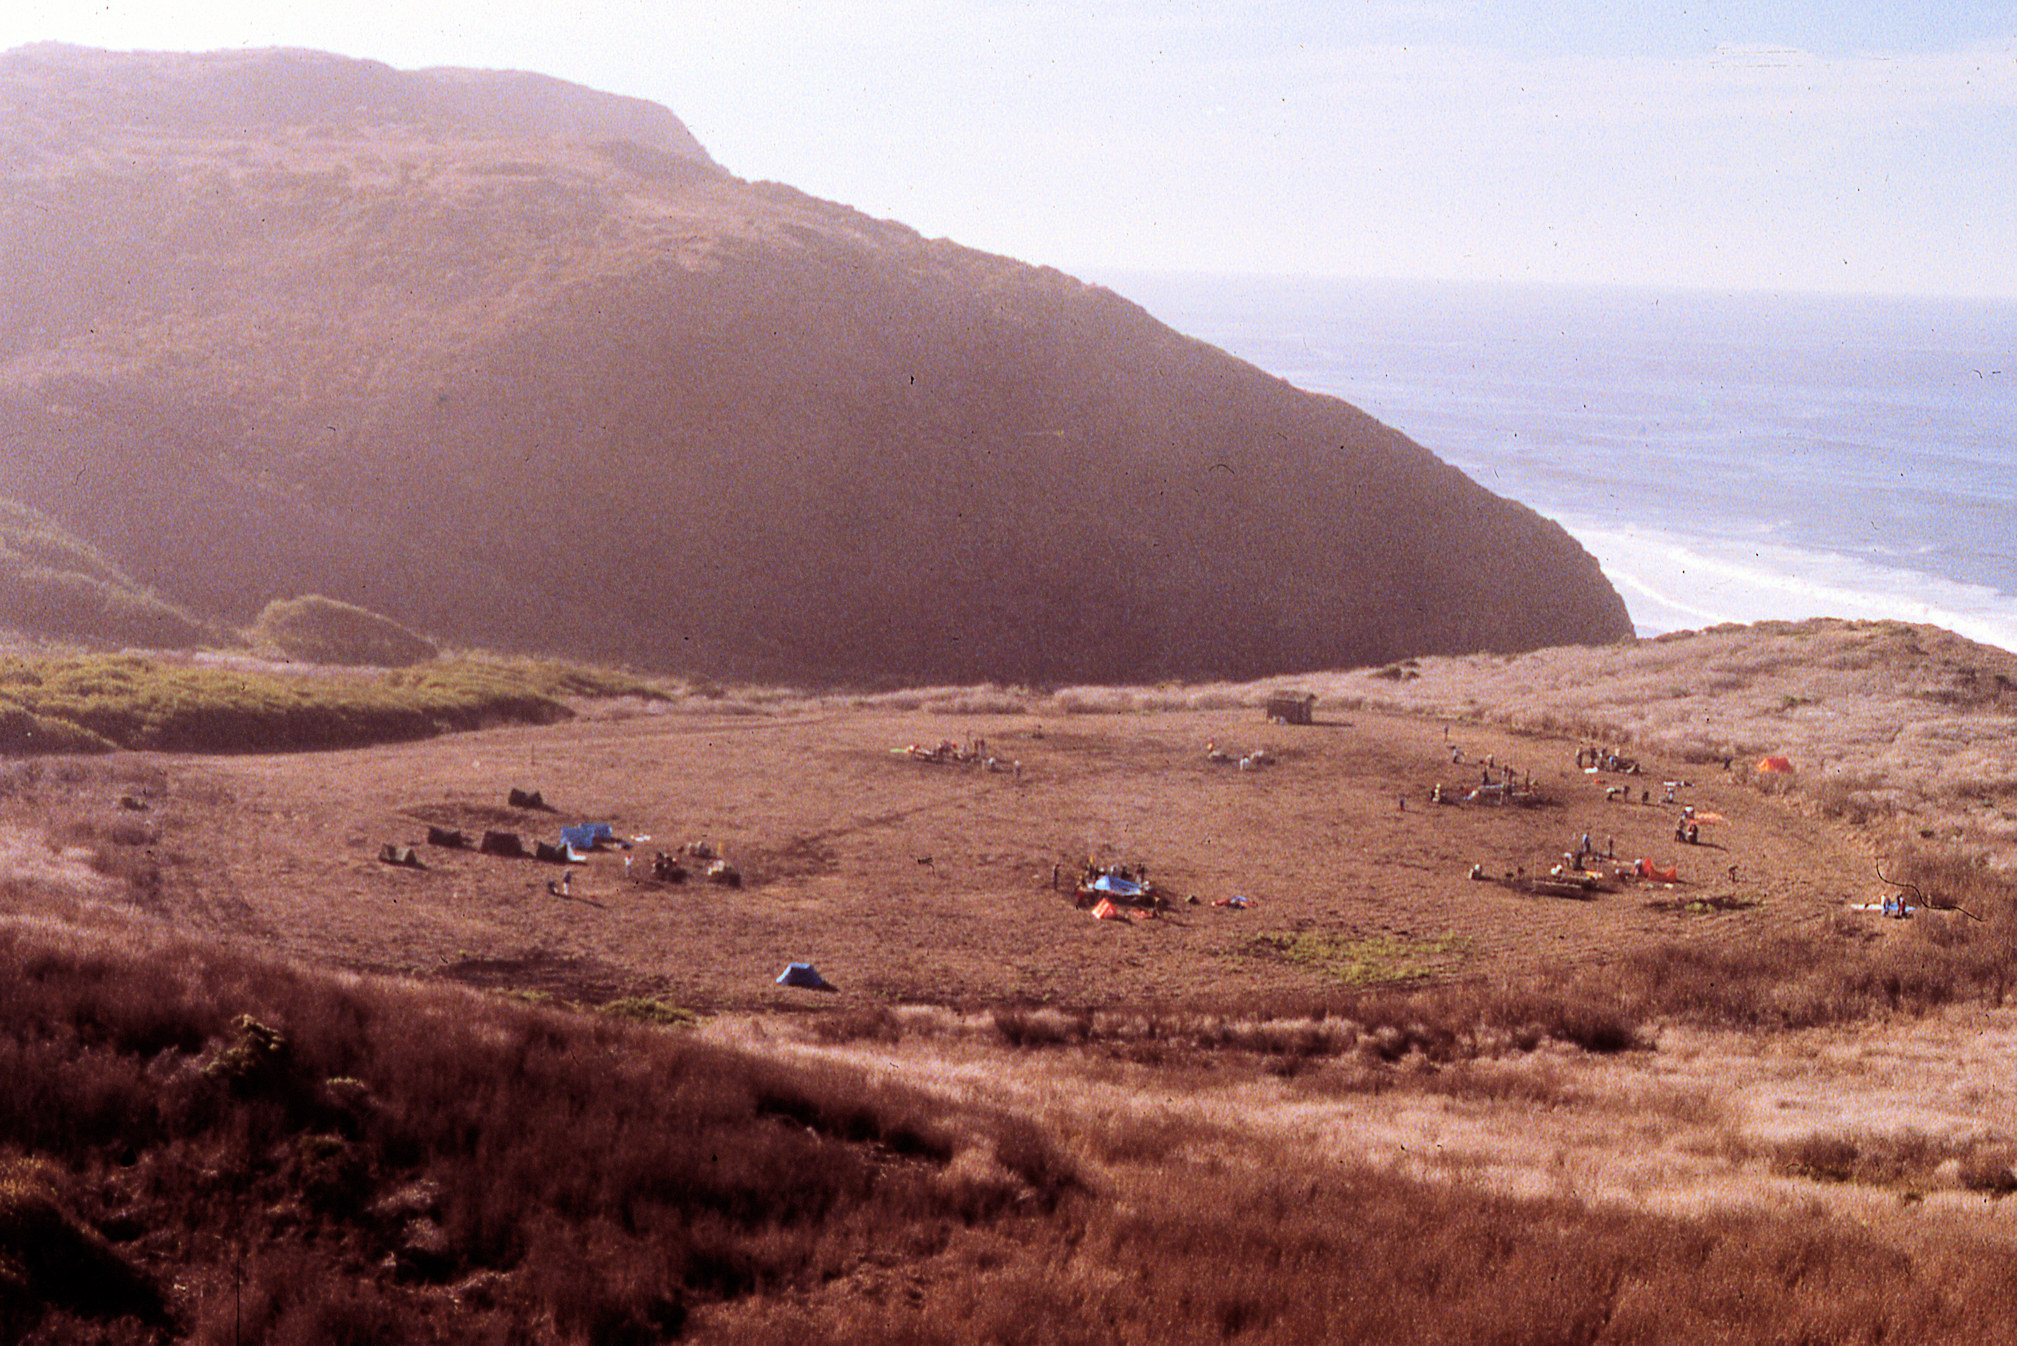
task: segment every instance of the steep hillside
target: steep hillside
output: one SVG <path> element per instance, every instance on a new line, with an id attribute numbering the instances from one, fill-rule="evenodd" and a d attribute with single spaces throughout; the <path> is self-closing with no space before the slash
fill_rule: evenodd
<path id="1" fill-rule="evenodd" d="M 1106 679 L 1263 673 L 1449 652 L 1611 640 L 1630 631 L 1622 604 L 1589 557 L 1552 523 L 1486 492 L 1393 430 L 1173 332 L 1110 292 L 722 171 L 665 110 L 525 75 L 415 72 L 285 50 L 189 58 L 35 47 L 0 56 L 0 449 L 19 467 L 20 495 L 108 552 L 140 580 L 197 610 L 243 622 L 274 597 L 312 591 L 363 605 L 437 638 L 619 658 L 662 667 L 814 678 Z"/>
<path id="2" fill-rule="evenodd" d="M 193 618 L 134 582 L 98 552 L 43 515 L 12 500 L 0 499 L 0 627 L 34 638 L 178 649 L 202 644 L 206 634 Z"/>

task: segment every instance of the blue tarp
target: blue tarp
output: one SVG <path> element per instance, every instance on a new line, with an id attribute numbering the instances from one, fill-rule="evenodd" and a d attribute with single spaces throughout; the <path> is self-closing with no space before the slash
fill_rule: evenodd
<path id="1" fill-rule="evenodd" d="M 611 841 L 615 838 L 612 827 L 606 823 L 584 823 L 569 827 L 563 827 L 560 833 L 563 844 L 577 851 L 585 852 L 594 849 L 599 843 Z"/>
<path id="2" fill-rule="evenodd" d="M 810 989 L 830 990 L 835 989 L 821 975 L 811 963 L 791 963 L 776 980 L 779 985 Z"/>
<path id="3" fill-rule="evenodd" d="M 1095 891 L 1105 894 L 1123 897 L 1140 897 L 1144 890 L 1140 883 L 1108 874 L 1102 874 L 1095 879 L 1090 886 Z"/>

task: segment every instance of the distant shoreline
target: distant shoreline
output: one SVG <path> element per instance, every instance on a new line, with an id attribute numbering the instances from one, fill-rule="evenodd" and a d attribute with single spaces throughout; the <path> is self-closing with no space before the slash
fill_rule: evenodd
<path id="1" fill-rule="evenodd" d="M 1109 271 L 1100 280 L 1175 326 L 1309 390 L 1341 397 L 1402 431 L 1489 488 L 1557 520 L 1601 562 L 1642 635 L 1735 622 L 1822 617 L 1894 619 L 1938 625 L 2003 649 L 2017 649 L 2017 554 L 2005 540 L 2005 521 L 2017 513 L 2017 451 L 2004 430 L 2017 422 L 2017 366 L 2003 371 L 2017 345 L 2017 301 L 1817 294 L 1785 295 L 1511 283 L 1312 280 Z"/>

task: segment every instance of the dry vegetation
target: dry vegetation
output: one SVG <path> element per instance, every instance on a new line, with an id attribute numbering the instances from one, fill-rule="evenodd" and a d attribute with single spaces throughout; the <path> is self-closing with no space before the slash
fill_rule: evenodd
<path id="1" fill-rule="evenodd" d="M 264 607 L 249 633 L 256 642 L 272 647 L 287 659 L 326 665 L 404 667 L 437 657 L 440 651 L 426 639 L 387 618 L 352 605 L 318 595 L 306 595 L 297 598 L 270 602 Z"/>
<path id="2" fill-rule="evenodd" d="M 1783 792 L 1820 816 L 1874 828 L 1874 835 L 1927 850 L 1962 853 L 2002 870 L 2017 869 L 2017 656 L 1936 628 L 1893 621 L 1822 621 L 1722 627 L 1606 646 L 1550 648 L 1525 654 L 1412 659 L 1382 667 L 1246 683 L 1172 684 L 1151 688 L 1066 687 L 1042 695 L 1015 688 L 943 688 L 892 694 L 860 704 L 912 706 L 952 713 L 1101 713 L 1258 707 L 1271 688 L 1292 683 L 1321 694 L 1327 713 L 1389 709 L 1656 754 L 1695 773 L 1731 760 L 1747 773 L 1764 754 L 1789 755 L 1797 770 L 1791 778 L 1759 781 L 1759 789 Z"/>
<path id="3" fill-rule="evenodd" d="M 355 751 L 219 757 L 132 753 L 14 763 L 0 785 L 0 1234 L 0 1333 L 46 1341 L 1401 1341 L 2002 1340 L 2017 1243 L 2004 1195 L 2017 1189 L 2016 886 L 2000 860 L 1994 809 L 1966 803 L 1912 744 L 1968 742 L 1978 781 L 2004 780 L 2011 718 L 1995 682 L 2007 657 L 1916 628 L 1814 624 L 1509 659 L 1443 660 L 1304 680 L 1326 695 L 1311 729 L 1260 725 L 1262 685 L 1117 689 L 942 688 L 855 699 L 717 686 L 587 704 L 582 718 Z M 544 825 L 607 816 L 625 833 L 711 837 L 748 871 L 742 890 L 650 885 L 609 852 L 578 868 L 571 898 L 542 891 L 547 866 L 430 849 L 420 871 L 377 864 L 375 848 L 426 823 Z M 1472 856 L 1539 863 L 1580 830 L 1683 864 L 1683 882 L 1567 903 L 1466 880 Z M 1189 906 L 1125 928 L 1091 921 L 1048 887 L 1049 866 L 1101 845 L 1150 865 L 1179 892 L 1255 894 L 1250 911 Z M 1672 845 L 1669 809 L 1613 803 L 1571 763 L 1577 737 L 1626 748 L 1720 823 L 1709 847 Z M 1551 798 L 1536 809 L 1428 808 L 1451 746 L 1530 769 Z M 971 733 L 1024 763 L 1022 775 L 913 764 L 890 747 Z M 1893 890 L 1870 871 L 1881 854 L 1891 875 L 1969 909 L 1891 922 L 1843 906 Z M 1203 741 L 1274 744 L 1278 765 L 1248 774 L 1203 761 Z M 813 954 L 842 991 L 824 996 L 770 985 L 784 958 Z M 1721 756 L 1788 752 L 1803 770 L 1769 790 Z M 1728 677 L 1749 679 L 1680 713 L 1644 689 Z M 1844 811 L 1818 784 L 1852 770 L 1884 807 Z M 540 785 L 560 814 L 504 808 L 504 785 Z M 1788 697 L 1833 707 L 1844 732 L 1829 740 Z"/>
<path id="4" fill-rule="evenodd" d="M 1875 828 L 1876 835 L 1974 856 L 2006 872 L 2017 865 L 2017 656 L 1933 628 L 1896 622 L 1815 621 L 1718 628 L 1598 649 L 1550 650 L 1509 658 L 1429 659 L 1402 669 L 1313 677 L 1309 686 L 1345 702 L 1471 719 L 1638 748 L 1702 767 L 1732 756 L 1746 768 L 1768 753 L 1789 755 L 1798 771 L 1789 781 L 1763 781 L 1821 815 Z"/>

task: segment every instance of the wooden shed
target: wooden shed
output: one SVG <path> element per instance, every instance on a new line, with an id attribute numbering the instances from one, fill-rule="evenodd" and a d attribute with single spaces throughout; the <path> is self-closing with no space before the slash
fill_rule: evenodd
<path id="1" fill-rule="evenodd" d="M 1277 690 L 1269 694 L 1266 703 L 1266 716 L 1269 721 L 1290 724 L 1312 724 L 1314 720 L 1314 708 L 1318 698 L 1316 694 L 1298 690 Z"/>

